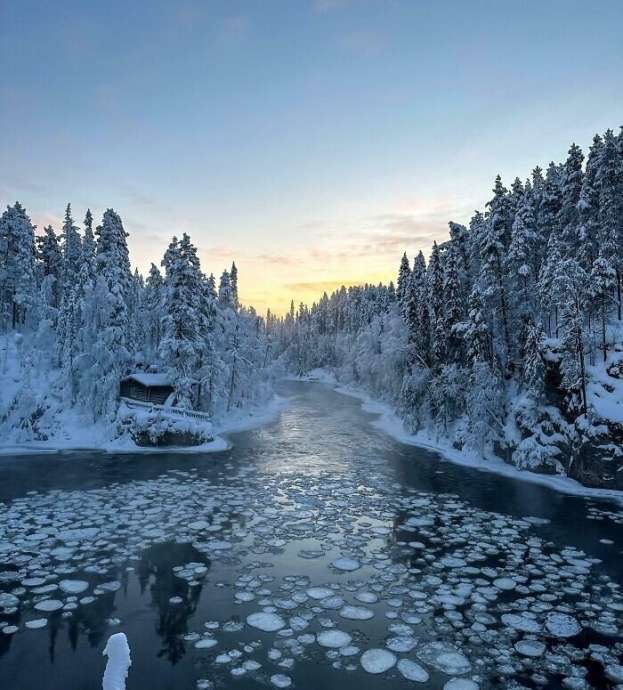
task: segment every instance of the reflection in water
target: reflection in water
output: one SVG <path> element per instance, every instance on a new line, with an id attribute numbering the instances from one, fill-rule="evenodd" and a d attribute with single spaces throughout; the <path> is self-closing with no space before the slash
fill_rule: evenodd
<path id="1" fill-rule="evenodd" d="M 298 690 L 339 689 L 404 690 L 411 686 L 395 669 L 388 675 L 364 675 L 357 654 L 350 657 L 317 646 L 314 635 L 326 624 L 348 632 L 357 647 L 385 647 L 388 637 L 417 636 L 420 648 L 433 639 L 453 639 L 474 662 L 473 675 L 500 635 L 505 639 L 499 658 L 507 654 L 517 666 L 513 678 L 524 687 L 561 687 L 563 677 L 555 663 L 592 643 L 611 649 L 622 640 L 607 629 L 621 618 L 617 609 L 601 615 L 602 634 L 587 630 L 567 641 L 546 640 L 553 659 L 519 660 L 513 645 L 522 636 L 500 626 L 500 617 L 515 607 L 540 605 L 535 614 L 542 620 L 553 600 L 572 607 L 580 596 L 600 607 L 585 569 L 621 582 L 621 523 L 601 515 L 595 505 L 536 486 L 442 462 L 433 452 L 398 444 L 372 427 L 356 400 L 337 395 L 318 385 L 289 383 L 283 388 L 291 403 L 277 421 L 261 430 L 235 435 L 233 449 L 214 455 L 161 454 L 146 456 L 84 454 L 0 460 L 0 591 L 19 591 L 22 579 L 39 569 L 53 584 L 65 577 L 89 580 L 89 595 L 98 582 L 119 580 L 119 590 L 98 592 L 92 603 L 46 615 L 47 630 L 26 630 L 25 622 L 42 615 L 31 610 L 38 595 L 24 589 L 24 604 L 16 613 L 0 613 L 0 627 L 14 623 L 20 630 L 14 635 L 0 634 L 0 678 L 14 681 L 10 690 L 99 690 L 101 651 L 108 636 L 122 629 L 129 636 L 133 662 L 129 686 L 134 690 L 195 690 L 199 678 L 211 678 L 218 689 L 266 687 L 273 673 L 289 674 Z M 65 573 L 49 555 L 51 545 L 38 552 L 23 544 L 44 527 L 52 529 L 97 528 L 97 537 L 77 537 Z M 295 629 L 293 635 L 270 634 L 244 624 L 248 615 L 269 605 Z M 586 680 L 592 688 L 609 688 L 601 665 L 587 658 L 574 665 L 586 669 Z M 329 587 L 335 595 L 322 604 L 307 597 L 308 586 Z M 498 569 L 506 587 L 509 575 L 527 578 L 512 590 L 494 590 Z M 499 673 L 480 687 L 508 688 L 511 676 Z M 430 688 L 441 689 L 449 677 L 430 668 Z M 339 556 L 357 570 L 341 572 L 331 565 Z M 535 665 L 554 669 L 535 682 Z M 263 665 L 256 674 L 242 663 L 255 660 Z M 549 524 L 526 522 L 527 515 L 549 519 Z M 480 612 L 469 596 L 479 587 Z M 579 549 L 596 560 L 585 567 Z M 340 615 L 343 602 L 351 606 L 350 618 Z M 357 621 L 367 606 L 374 617 Z M 534 575 L 536 590 L 522 592 Z M 569 577 L 569 566 L 580 569 L 577 579 Z M 48 596 L 70 600 L 59 590 Z M 13 544 L 3 551 L 4 533 Z M 614 583 L 603 581 L 603 593 Z M 606 536 L 614 545 L 599 542 Z"/>
<path id="2" fill-rule="evenodd" d="M 159 657 L 166 657 L 172 664 L 176 664 L 185 654 L 185 645 L 182 635 L 188 632 L 188 620 L 196 610 L 201 595 L 202 587 L 199 581 L 193 580 L 190 585 L 186 580 L 175 575 L 174 568 L 190 563 L 200 563 L 209 568 L 209 560 L 189 544 L 161 543 L 147 549 L 141 558 L 138 568 L 138 575 L 142 593 L 148 585 L 151 596 L 152 606 L 157 609 L 158 615 L 156 630 L 162 641 L 162 646 L 157 655 Z"/>

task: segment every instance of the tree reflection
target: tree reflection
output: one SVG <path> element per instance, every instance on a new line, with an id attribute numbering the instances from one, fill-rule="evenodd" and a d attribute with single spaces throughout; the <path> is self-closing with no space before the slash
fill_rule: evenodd
<path id="1" fill-rule="evenodd" d="M 175 575 L 173 568 L 192 562 L 200 563 L 209 567 L 210 563 L 202 554 L 189 544 L 164 543 L 152 546 L 144 552 L 138 567 L 138 575 L 142 593 L 149 586 L 153 605 L 158 611 L 156 631 L 162 640 L 162 646 L 157 657 L 165 657 L 174 665 L 185 655 L 185 642 L 182 637 L 188 630 L 188 620 L 195 611 L 201 595 L 202 584 L 190 585 L 186 580 Z M 179 597 L 180 601 L 174 604 L 170 601 L 172 597 Z"/>

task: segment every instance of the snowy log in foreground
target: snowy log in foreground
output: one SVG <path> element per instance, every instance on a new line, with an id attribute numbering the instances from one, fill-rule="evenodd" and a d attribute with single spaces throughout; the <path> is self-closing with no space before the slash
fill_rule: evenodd
<path id="1" fill-rule="evenodd" d="M 125 633 L 117 633 L 110 637 L 103 651 L 103 655 L 108 657 L 108 659 L 103 678 L 102 685 L 103 690 L 125 690 L 126 686 L 125 683 L 131 663 L 130 650 Z"/>

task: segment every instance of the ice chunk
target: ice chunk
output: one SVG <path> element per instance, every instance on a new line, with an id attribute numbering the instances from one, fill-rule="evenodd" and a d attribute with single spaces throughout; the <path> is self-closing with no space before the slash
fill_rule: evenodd
<path id="1" fill-rule="evenodd" d="M 324 630 L 317 634 L 317 641 L 320 646 L 330 648 L 339 648 L 348 646 L 353 638 L 348 633 L 338 630 Z"/>
<path id="2" fill-rule="evenodd" d="M 64 604 L 59 600 L 51 599 L 47 599 L 39 602 L 34 606 L 35 609 L 40 611 L 47 612 L 53 612 L 58 610 L 62 608 Z"/>
<path id="3" fill-rule="evenodd" d="M 468 679 L 458 678 L 454 678 L 446 682 L 442 690 L 479 690 L 479 685 L 475 681 Z"/>
<path id="4" fill-rule="evenodd" d="M 247 624 L 265 632 L 274 632 L 285 627 L 286 623 L 280 616 L 274 613 L 260 612 L 248 615 L 246 620 Z"/>
<path id="5" fill-rule="evenodd" d="M 576 619 L 569 615 L 558 612 L 552 612 L 547 615 L 545 622 L 545 627 L 550 634 L 556 637 L 566 638 L 577 635 L 580 631 L 581 627 Z"/>
<path id="6" fill-rule="evenodd" d="M 287 688 L 291 686 L 292 682 L 291 678 L 289 676 L 282 674 L 276 674 L 271 676 L 270 680 L 273 685 L 278 688 Z"/>
<path id="7" fill-rule="evenodd" d="M 397 666 L 398 670 L 404 678 L 411 681 L 424 683 L 429 680 L 429 673 L 420 665 L 418 663 L 408 659 L 399 659 Z"/>
<path id="8" fill-rule="evenodd" d="M 88 582 L 80 580 L 61 580 L 59 584 L 61 590 L 67 593 L 72 594 L 76 594 L 84 592 L 89 586 Z"/>
<path id="9" fill-rule="evenodd" d="M 358 606 L 346 605 L 339 611 L 339 615 L 344 618 L 352 620 L 368 620 L 374 617 L 374 612 L 369 608 Z"/>
<path id="10" fill-rule="evenodd" d="M 417 655 L 423 662 L 427 663 L 448 675 L 459 675 L 467 672 L 471 669 L 471 665 L 468 659 L 458 650 L 452 645 L 448 643 L 438 641 L 434 641 L 427 644 L 418 651 Z"/>
<path id="11" fill-rule="evenodd" d="M 532 657 L 540 657 L 545 651 L 545 646 L 542 642 L 533 640 L 522 640 L 517 642 L 514 646 L 517 652 L 523 656 Z"/>
<path id="12" fill-rule="evenodd" d="M 203 638 L 194 643 L 194 647 L 198 649 L 210 649 L 218 644 L 217 640 L 213 638 Z"/>
<path id="13" fill-rule="evenodd" d="M 316 600 L 320 600 L 331 596 L 335 594 L 335 590 L 329 588 L 323 587 L 312 587 L 306 590 L 306 594 L 311 598 Z"/>
<path id="14" fill-rule="evenodd" d="M 333 567 L 339 570 L 344 571 L 354 571 L 360 568 L 361 566 L 360 562 L 354 559 L 349 558 L 345 557 L 341 557 L 332 562 Z"/>
<path id="15" fill-rule="evenodd" d="M 366 651 L 361 657 L 360 661 L 364 670 L 372 674 L 379 674 L 384 672 L 391 668 L 396 664 L 397 658 L 393 653 L 384 649 L 374 648 Z"/>

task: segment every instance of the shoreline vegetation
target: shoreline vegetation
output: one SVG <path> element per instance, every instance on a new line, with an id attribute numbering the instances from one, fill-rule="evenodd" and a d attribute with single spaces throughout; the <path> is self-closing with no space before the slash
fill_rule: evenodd
<path id="1" fill-rule="evenodd" d="M 5 446 L 97 447 L 122 451 L 133 446 L 219 448 L 223 442 L 205 442 L 272 400 L 275 380 L 285 375 L 304 375 L 319 369 L 334 371 L 337 380 L 389 405 L 410 436 L 430 440 L 471 457 L 496 458 L 515 468 L 554 477 L 566 476 L 597 489 L 623 489 L 623 132 L 596 134 L 587 156 L 573 143 L 564 162 L 534 169 L 529 179 L 505 187 L 497 175 L 491 200 L 464 225 L 450 221 L 448 241 L 433 246 L 429 257 L 403 255 L 395 283 L 344 287 L 310 305 L 293 305 L 283 318 L 268 311 L 265 317 L 239 302 L 236 262 L 216 277 L 203 268 L 189 234 L 172 238 L 158 268 L 153 263 L 146 278 L 131 268 L 126 232 L 119 214 L 108 208 L 97 228 L 88 209 L 80 229 L 68 204 L 60 233 L 49 225 L 38 234 L 19 201 L 0 216 L 0 377 L 0 434 Z M 148 409 L 120 403 L 120 385 L 132 389 L 151 380 L 164 405 Z"/>

